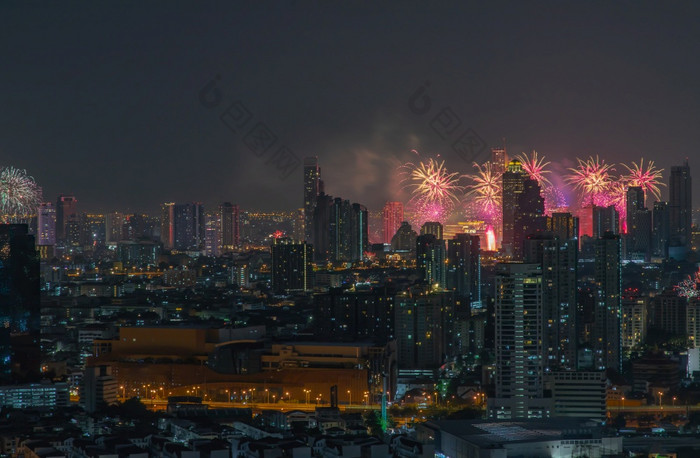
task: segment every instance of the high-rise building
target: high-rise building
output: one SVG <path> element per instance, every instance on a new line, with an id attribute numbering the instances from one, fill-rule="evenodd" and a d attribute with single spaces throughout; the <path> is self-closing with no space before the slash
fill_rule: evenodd
<path id="1" fill-rule="evenodd" d="M 543 399 L 544 392 L 543 381 L 543 321 L 542 272 L 538 264 L 506 263 L 496 265 L 495 331 L 496 366 L 495 381 L 495 397 L 488 399 L 489 417 L 499 419 L 541 418 L 551 416 L 551 407 L 549 402 Z"/>
<path id="2" fill-rule="evenodd" d="M 37 245 L 56 245 L 56 207 L 50 202 L 44 202 L 39 205 L 37 217 Z"/>
<path id="3" fill-rule="evenodd" d="M 595 301 L 593 343 L 595 358 L 596 369 L 601 370 L 609 368 L 621 371 L 621 324 L 620 320 L 621 312 L 621 240 L 619 235 L 608 232 L 595 241 L 595 266 L 594 270 L 595 284 Z"/>
<path id="4" fill-rule="evenodd" d="M 220 256 L 223 248 L 222 237 L 222 231 L 223 225 L 221 220 L 222 214 L 221 212 L 217 213 L 209 213 L 205 215 L 204 251 L 206 256 L 215 257 Z"/>
<path id="5" fill-rule="evenodd" d="M 534 179 L 526 178 L 523 182 L 523 186 L 522 190 L 517 197 L 517 203 L 514 217 L 513 238 L 512 242 L 513 249 L 512 253 L 515 260 L 521 260 L 523 253 L 523 242 L 528 235 L 534 234 L 546 230 L 546 217 L 544 213 L 544 202 L 538 182 Z"/>
<path id="6" fill-rule="evenodd" d="M 239 207 L 228 202 L 220 204 L 219 211 L 221 245 L 221 252 L 230 252 L 239 246 L 240 240 L 240 222 L 239 224 L 240 214 Z"/>
<path id="7" fill-rule="evenodd" d="M 669 192 L 670 196 L 669 203 L 670 233 L 671 233 L 670 242 L 673 247 L 685 247 L 686 249 L 690 246 L 692 218 L 692 182 L 687 158 L 683 166 L 672 166 L 669 181 Z"/>
<path id="8" fill-rule="evenodd" d="M 576 318 L 577 292 L 578 242 L 574 239 L 561 239 L 550 233 L 542 233 L 529 236 L 524 243 L 524 262 L 539 265 L 542 273 L 543 331 L 544 364 L 546 369 L 552 370 L 559 369 L 572 370 L 576 369 L 577 343 L 577 322 Z"/>
<path id="9" fill-rule="evenodd" d="M 674 290 L 667 290 L 657 295 L 652 299 L 652 311 L 650 323 L 650 327 L 657 330 L 661 330 L 669 334 L 677 336 L 685 336 L 687 328 L 687 311 L 688 299 L 684 297 L 679 297 Z"/>
<path id="10" fill-rule="evenodd" d="M 546 230 L 552 233 L 556 237 L 562 240 L 568 240 L 573 239 L 578 240 L 579 236 L 579 221 L 578 217 L 574 217 L 571 213 L 563 213 L 553 212 L 551 216 L 547 218 L 547 223 Z"/>
<path id="11" fill-rule="evenodd" d="M 330 229 L 331 223 L 331 208 L 333 204 L 333 197 L 321 192 L 317 198 L 313 211 L 313 217 L 312 221 L 313 231 L 314 260 L 318 262 L 328 262 L 331 258 L 331 233 Z"/>
<path id="12" fill-rule="evenodd" d="M 107 407 L 118 403 L 118 382 L 112 375 L 112 371 L 110 366 L 101 365 L 103 366 L 90 367 L 86 368 L 84 372 L 82 390 L 80 398 L 81 403 L 86 412 L 93 413 L 100 411 Z"/>
<path id="13" fill-rule="evenodd" d="M 317 196 L 322 192 L 320 182 L 321 171 L 319 166 L 317 157 L 306 157 L 304 160 L 304 199 L 305 231 L 306 242 L 314 240 L 313 222 L 314 212 Z"/>
<path id="14" fill-rule="evenodd" d="M 652 243 L 652 252 L 655 256 L 659 256 L 664 258 L 668 258 L 668 250 L 670 234 L 670 214 L 667 202 L 658 202 L 654 202 L 652 218 L 653 222 Z"/>
<path id="15" fill-rule="evenodd" d="M 642 259 L 646 261 L 650 261 L 652 249 L 652 213 L 646 207 L 633 211 L 633 227 L 631 235 L 631 240 L 627 240 L 628 255 L 633 255 L 635 259 Z M 633 246 L 629 245 L 632 240 Z"/>
<path id="16" fill-rule="evenodd" d="M 161 239 L 164 249 L 169 250 L 173 249 L 175 236 L 174 231 L 174 215 L 175 203 L 164 203 L 161 207 Z"/>
<path id="17" fill-rule="evenodd" d="M 400 202 L 386 202 L 383 211 L 383 242 L 386 244 L 390 244 L 393 237 L 394 236 L 404 220 L 404 213 L 403 204 Z"/>
<path id="18" fill-rule="evenodd" d="M 416 240 L 416 256 L 417 260 L 416 264 L 423 280 L 428 283 L 431 287 L 446 288 L 446 269 L 445 242 L 441 239 L 437 239 L 434 234 L 419 235 Z"/>
<path id="19" fill-rule="evenodd" d="M 623 350 L 627 355 L 633 349 L 643 343 L 646 337 L 647 329 L 647 302 L 646 298 L 632 296 L 623 298 L 621 304 L 622 309 L 621 316 L 621 345 Z"/>
<path id="20" fill-rule="evenodd" d="M 505 254 L 513 255 L 514 234 L 515 220 L 519 194 L 523 192 L 524 182 L 527 177 L 526 173 L 523 169 L 520 161 L 514 160 L 509 162 L 506 170 L 502 176 L 502 210 L 503 214 L 502 219 L 502 233 L 503 247 Z"/>
<path id="21" fill-rule="evenodd" d="M 114 212 L 105 214 L 105 226 L 106 244 L 115 244 L 125 238 L 123 232 L 125 220 L 124 214 L 119 212 Z"/>
<path id="22" fill-rule="evenodd" d="M 507 153 L 505 147 L 500 148 L 492 148 L 491 151 L 492 156 L 491 157 L 491 161 L 493 165 L 496 172 L 501 173 L 505 171 L 507 162 Z"/>
<path id="23" fill-rule="evenodd" d="M 77 201 L 74 196 L 61 194 L 57 199 L 56 212 L 56 239 L 59 240 L 65 241 L 67 236 L 66 229 L 69 222 L 78 220 Z"/>
<path id="24" fill-rule="evenodd" d="M 420 235 L 427 235 L 429 234 L 434 235 L 436 239 L 441 240 L 443 239 L 443 227 L 441 223 L 437 222 L 425 222 L 422 226 L 420 230 Z"/>
<path id="25" fill-rule="evenodd" d="M 314 240 L 320 252 L 316 254 L 316 261 L 347 262 L 354 262 L 362 260 L 369 247 L 369 229 L 367 209 L 362 205 L 338 198 L 333 198 L 322 193 L 318 197 L 313 219 L 314 233 Z"/>
<path id="26" fill-rule="evenodd" d="M 39 380 L 41 359 L 40 346 L 40 296 L 39 259 L 35 246 L 35 237 L 28 234 L 27 224 L 1 224 L 0 229 L 0 305 L 0 321 L 5 324 L 0 329 L 0 381 L 7 383 L 11 381 L 19 382 Z"/>
<path id="27" fill-rule="evenodd" d="M 606 207 L 594 206 L 592 210 L 592 217 L 593 223 L 592 236 L 596 239 L 602 237 L 607 232 L 611 232 L 614 234 L 620 234 L 619 225 L 619 213 L 613 205 Z"/>
<path id="28" fill-rule="evenodd" d="M 415 370 L 435 371 L 444 363 L 447 357 L 452 355 L 452 340 L 453 302 L 451 293 L 431 291 L 429 287 L 425 286 L 415 286 L 406 291 L 399 294 L 394 298 L 395 322 L 395 332 L 397 344 L 397 359 L 399 370 Z"/>
<path id="29" fill-rule="evenodd" d="M 481 305 L 481 269 L 480 240 L 479 236 L 467 234 L 458 234 L 452 239 L 447 241 L 446 289 L 453 291 L 460 297 L 466 299 L 468 303 L 477 307 Z"/>
<path id="30" fill-rule="evenodd" d="M 171 224 L 173 226 L 172 233 L 174 235 L 173 244 L 173 249 L 180 251 L 201 251 L 204 247 L 204 211 L 201 203 L 193 202 L 194 203 L 174 204 L 173 217 Z"/>
<path id="31" fill-rule="evenodd" d="M 297 243 L 288 238 L 275 238 L 271 247 L 272 263 L 272 288 L 275 293 L 282 294 L 292 291 L 310 291 L 313 287 L 313 247 L 305 242 Z"/>
<path id="32" fill-rule="evenodd" d="M 631 186 L 627 189 L 626 196 L 626 213 L 627 219 L 626 224 L 627 234 L 634 230 L 635 224 L 635 211 L 645 208 L 645 197 L 642 188 L 638 186 Z"/>
<path id="33" fill-rule="evenodd" d="M 416 243 L 417 234 L 416 233 L 408 222 L 402 222 L 396 233 L 392 238 L 391 243 L 391 250 L 395 252 L 407 252 L 409 258 L 415 257 Z"/>

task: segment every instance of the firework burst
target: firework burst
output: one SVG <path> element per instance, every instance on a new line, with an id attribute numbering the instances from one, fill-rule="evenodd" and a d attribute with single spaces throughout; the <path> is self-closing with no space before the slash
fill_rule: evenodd
<path id="1" fill-rule="evenodd" d="M 700 282 L 700 270 L 693 275 L 694 276 L 689 276 L 678 284 L 674 286 L 674 289 L 680 297 L 692 298 L 700 296 L 700 290 L 698 289 L 698 285 Z"/>
<path id="2" fill-rule="evenodd" d="M 488 162 L 480 166 L 477 162 L 472 165 L 477 168 L 477 173 L 470 175 L 465 175 L 465 177 L 472 180 L 473 184 L 467 187 L 468 189 L 467 195 L 472 197 L 474 202 L 478 204 L 484 213 L 492 216 L 501 211 L 502 197 L 502 181 L 501 183 L 502 172 L 496 170 L 492 163 Z"/>
<path id="3" fill-rule="evenodd" d="M 645 166 L 643 157 L 638 164 L 632 161 L 632 167 L 623 164 L 629 173 L 621 177 L 631 186 L 641 187 L 645 198 L 646 199 L 647 192 L 651 193 L 657 200 L 660 200 L 660 186 L 665 186 L 661 181 L 663 169 L 657 169 L 654 164 L 654 161 L 649 161 Z"/>
<path id="4" fill-rule="evenodd" d="M 449 172 L 445 166 L 444 161 L 439 161 L 431 158 L 426 161 L 421 161 L 417 163 L 407 163 L 402 166 L 404 170 L 404 187 L 411 190 L 411 198 L 409 202 L 409 207 L 415 215 L 414 222 L 420 226 L 427 221 L 435 221 L 444 222 L 450 215 L 458 199 L 458 195 L 465 189 L 460 184 L 460 175 L 456 172 Z"/>
<path id="5" fill-rule="evenodd" d="M 551 163 L 549 162 L 544 162 L 545 156 L 539 157 L 537 152 L 533 151 L 529 156 L 524 153 L 520 154 L 516 159 L 520 161 L 524 170 L 528 173 L 529 177 L 537 181 L 538 183 L 543 189 L 552 185 L 545 175 L 551 172 L 545 168 Z"/>
<path id="6" fill-rule="evenodd" d="M 12 222 L 21 222 L 34 215 L 42 199 L 42 194 L 41 189 L 36 183 L 32 177 L 28 176 L 25 170 L 17 169 L 13 167 L 4 167 L 0 169 L 0 220 L 5 223 Z"/>
<path id="7" fill-rule="evenodd" d="M 608 197 L 607 193 L 612 180 L 610 174 L 614 169 L 612 166 L 600 160 L 597 155 L 594 159 L 592 156 L 585 160 L 578 159 L 578 167 L 568 169 L 572 172 L 567 179 L 574 187 L 582 192 L 584 201 L 590 202 L 598 205 Z"/>

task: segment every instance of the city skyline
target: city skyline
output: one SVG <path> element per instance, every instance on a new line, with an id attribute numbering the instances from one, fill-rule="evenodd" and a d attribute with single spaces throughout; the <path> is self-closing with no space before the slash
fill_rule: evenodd
<path id="1" fill-rule="evenodd" d="M 663 8 L 648 2 L 632 8 L 607 4 L 567 5 L 506 3 L 473 7 L 458 4 L 357 7 L 333 4 L 313 9 L 304 4 L 282 4 L 269 11 L 253 4 L 225 6 L 220 12 L 179 5 L 134 8 L 122 5 L 96 7 L 3 5 L 0 18 L 9 66 L 0 78 L 0 95 L 6 108 L 0 118 L 0 153 L 3 163 L 27 170 L 43 188 L 47 202 L 62 193 L 75 195 L 86 211 L 154 211 L 166 201 L 202 201 L 209 206 L 229 201 L 248 209 L 289 210 L 303 206 L 296 184 L 303 171 L 301 164 L 282 180 L 270 159 L 253 153 L 240 133 L 233 132 L 220 121 L 221 110 L 203 108 L 198 93 L 215 78 L 228 104 L 238 99 L 258 123 L 263 124 L 298 157 L 318 156 L 328 182 L 335 185 L 326 191 L 379 210 L 385 201 L 401 201 L 395 167 L 411 159 L 411 149 L 444 157 L 453 169 L 467 174 L 473 160 L 486 161 L 489 148 L 504 144 L 515 154 L 535 150 L 566 167 L 575 167 L 575 158 L 598 154 L 616 163 L 648 158 L 667 171 L 690 157 L 700 138 L 695 129 L 700 113 L 692 104 L 700 64 L 687 57 L 697 55 L 697 31 L 692 22 L 699 6 L 691 4 Z M 453 150 L 451 138 L 443 138 L 430 122 L 445 107 L 461 120 L 457 134 L 472 128 L 487 148 L 466 159 Z M 430 113 L 411 110 L 410 100 L 422 87 L 432 104 Z M 384 28 L 384 19 L 391 16 L 398 27 Z"/>

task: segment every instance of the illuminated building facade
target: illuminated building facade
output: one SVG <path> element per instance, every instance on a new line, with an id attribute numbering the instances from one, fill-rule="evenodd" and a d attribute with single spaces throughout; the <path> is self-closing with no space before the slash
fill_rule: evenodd
<path id="1" fill-rule="evenodd" d="M 383 211 L 383 242 L 386 244 L 390 244 L 393 237 L 394 236 L 404 220 L 404 210 L 402 202 L 386 202 Z"/>

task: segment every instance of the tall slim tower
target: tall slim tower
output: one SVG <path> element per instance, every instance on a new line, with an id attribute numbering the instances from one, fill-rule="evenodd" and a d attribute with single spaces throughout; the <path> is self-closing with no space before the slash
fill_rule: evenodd
<path id="1" fill-rule="evenodd" d="M 491 151 L 492 154 L 491 161 L 495 168 L 498 173 L 502 173 L 506 169 L 507 159 L 507 155 L 505 147 L 501 147 L 497 148 L 492 148 Z"/>
<path id="2" fill-rule="evenodd" d="M 65 241 L 67 234 L 66 228 L 67 228 L 69 222 L 78 220 L 77 201 L 74 196 L 60 194 L 57 200 L 56 211 L 56 239 Z"/>
<path id="3" fill-rule="evenodd" d="M 321 172 L 318 162 L 318 157 L 306 157 L 304 160 L 304 201 L 305 228 L 305 238 L 308 243 L 314 239 L 313 221 L 314 211 L 317 197 L 321 192 L 320 176 Z"/>
<path id="4" fill-rule="evenodd" d="M 524 239 L 529 235 L 544 231 L 546 228 L 546 217 L 544 214 L 544 202 L 539 185 L 535 179 L 526 178 L 523 182 L 523 186 L 522 190 L 517 197 L 517 204 L 514 217 L 513 236 L 513 259 L 518 260 L 522 259 Z"/>
<path id="5" fill-rule="evenodd" d="M 518 198 L 524 187 L 524 182 L 528 175 L 523 171 L 521 161 L 513 160 L 508 163 L 507 169 L 502 176 L 502 190 L 503 228 L 502 232 L 503 242 L 502 244 L 505 252 L 512 255 L 514 242 L 514 235 L 515 217 L 518 204 Z"/>
<path id="6" fill-rule="evenodd" d="M 423 278 L 429 285 L 433 286 L 437 285 L 440 288 L 446 288 L 446 283 L 445 244 L 443 239 L 438 239 L 432 234 L 425 234 L 417 237 L 416 244 L 417 266 Z"/>
<path id="7" fill-rule="evenodd" d="M 313 249 L 311 245 L 304 242 L 297 243 L 288 238 L 275 238 L 271 247 L 272 265 L 272 288 L 275 293 L 282 294 L 291 291 L 307 291 L 313 288 Z"/>
<path id="8" fill-rule="evenodd" d="M 169 250 L 173 249 L 175 236 L 174 235 L 174 213 L 175 203 L 170 202 L 162 204 L 161 209 L 161 240 L 165 249 Z"/>
<path id="9" fill-rule="evenodd" d="M 596 289 L 595 298 L 593 347 L 595 354 L 596 369 L 601 370 L 609 367 L 621 372 L 621 239 L 619 235 L 608 232 L 595 241 L 595 266 L 594 273 Z"/>
<path id="10" fill-rule="evenodd" d="M 221 204 L 219 208 L 220 228 L 221 244 L 222 252 L 226 252 L 234 250 L 238 246 L 240 241 L 239 228 L 239 207 L 228 202 L 226 202 Z"/>
<path id="11" fill-rule="evenodd" d="M 383 211 L 383 243 L 390 244 L 393 237 L 404 220 L 404 210 L 402 202 L 386 202 Z"/>
<path id="12" fill-rule="evenodd" d="M 668 257 L 668 250 L 670 234 L 670 216 L 667 202 L 658 202 L 654 202 L 652 218 L 653 222 L 652 243 L 652 251 L 655 256 Z"/>
<path id="13" fill-rule="evenodd" d="M 669 181 L 669 192 L 670 196 L 669 205 L 670 226 L 671 238 L 671 246 L 676 246 L 689 247 L 691 240 L 692 208 L 692 182 L 687 158 L 683 166 L 672 166 Z"/>
<path id="14" fill-rule="evenodd" d="M 480 306 L 481 300 L 481 269 L 480 240 L 479 236 L 467 234 L 457 234 L 453 239 L 447 241 L 447 258 L 446 275 L 447 289 L 454 291 L 457 295 L 466 299 L 468 303 Z"/>
<path id="15" fill-rule="evenodd" d="M 538 264 L 506 263 L 496 265 L 495 325 L 496 371 L 495 382 L 497 395 L 489 400 L 489 414 L 491 418 L 504 419 L 517 419 L 536 417 L 548 417 L 550 413 L 543 398 L 543 336 L 542 271 Z"/>
<path id="16" fill-rule="evenodd" d="M 51 202 L 44 202 L 39 205 L 37 217 L 37 245 L 56 245 L 56 209 Z"/>

